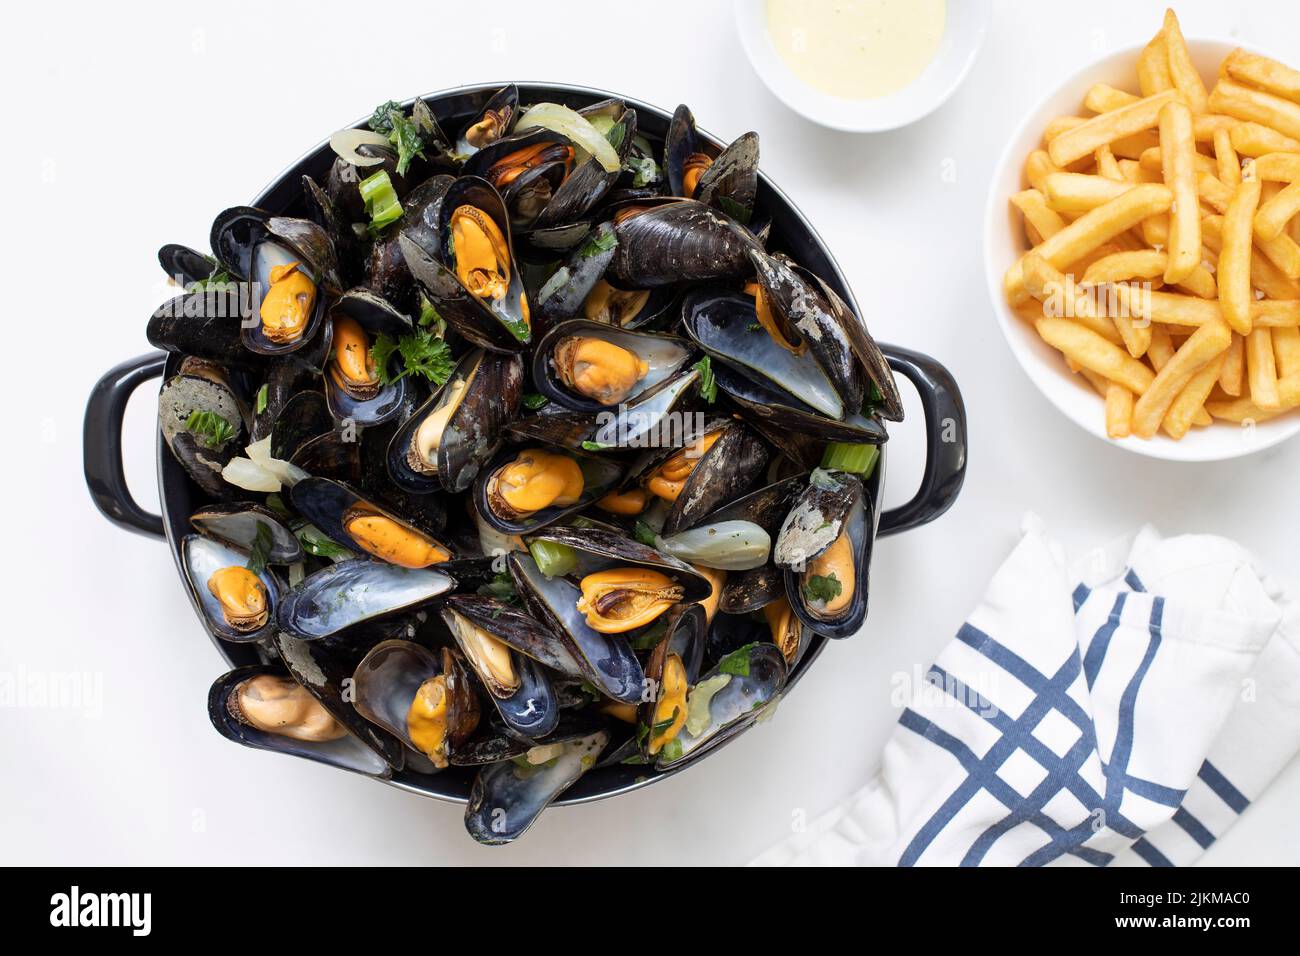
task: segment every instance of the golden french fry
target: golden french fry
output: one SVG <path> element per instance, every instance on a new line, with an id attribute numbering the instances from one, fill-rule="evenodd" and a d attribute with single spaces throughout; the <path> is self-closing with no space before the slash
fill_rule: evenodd
<path id="1" fill-rule="evenodd" d="M 1010 200 L 1020 211 L 1024 217 L 1027 225 L 1032 227 L 1041 238 L 1034 245 L 1059 232 L 1067 223 L 1055 210 L 1049 208 L 1042 194 L 1037 189 L 1029 189 L 1013 195 Z"/>
<path id="2" fill-rule="evenodd" d="M 1253 330 L 1246 338 L 1245 350 L 1247 379 L 1249 384 L 1250 398 L 1255 405 L 1266 410 L 1278 409 L 1281 405 L 1271 329 L 1261 327 Z"/>
<path id="3" fill-rule="evenodd" d="M 1163 174 L 1163 154 L 1161 149 L 1158 145 L 1141 153 L 1139 161 L 1143 168 Z M 1195 145 L 1193 141 L 1193 151 L 1192 160 L 1196 172 L 1217 175 L 1218 171 L 1217 166 L 1213 158 L 1195 151 Z"/>
<path id="4" fill-rule="evenodd" d="M 1116 285 L 1115 289 L 1116 297 L 1131 315 L 1165 325 L 1194 328 L 1220 321 L 1224 318 L 1219 301 L 1176 293 L 1139 289 L 1125 285 Z"/>
<path id="5" fill-rule="evenodd" d="M 1250 311 L 1252 296 L 1251 288 L 1252 226 L 1260 194 L 1259 180 L 1246 180 L 1238 185 L 1223 219 L 1217 279 L 1221 305 L 1224 317 L 1233 330 L 1243 335 L 1248 334 L 1252 326 Z"/>
<path id="6" fill-rule="evenodd" d="M 1040 335 L 1044 340 L 1080 365 L 1136 393 L 1143 393 L 1150 385 L 1155 377 L 1149 368 L 1089 329 L 1068 319 L 1042 318 L 1036 324 Z"/>
<path id="7" fill-rule="evenodd" d="M 1237 126 L 1230 128 L 1230 138 L 1234 149 L 1241 155 L 1249 157 L 1257 157 L 1276 152 L 1300 152 L 1300 140 L 1287 136 L 1264 124 L 1252 122 L 1239 122 Z"/>
<path id="8" fill-rule="evenodd" d="M 1030 153 L 1026 160 L 1025 169 L 1026 178 L 1032 187 L 1043 193 L 1045 177 L 1049 173 L 1059 171 L 1046 152 L 1040 149 Z"/>
<path id="9" fill-rule="evenodd" d="M 1104 394 L 1107 435 L 1112 438 L 1124 438 L 1131 435 L 1132 417 L 1135 400 L 1134 393 L 1120 384 L 1107 382 Z"/>
<path id="10" fill-rule="evenodd" d="M 1231 188 L 1241 181 L 1241 172 L 1240 159 L 1232 146 L 1230 133 L 1227 128 L 1221 128 L 1215 131 L 1213 141 L 1217 178 L 1224 185 Z"/>
<path id="11" fill-rule="evenodd" d="M 1067 172 L 1053 172 L 1044 177 L 1043 195 L 1047 204 L 1055 211 L 1066 213 L 1084 213 L 1104 204 L 1134 188 L 1134 184 L 1122 181 L 1118 182 L 1098 175 Z"/>
<path id="12" fill-rule="evenodd" d="M 1168 245 L 1169 233 L 1169 216 L 1163 213 L 1149 218 L 1142 223 L 1142 236 L 1147 245 L 1153 248 L 1162 249 Z"/>
<path id="13" fill-rule="evenodd" d="M 1233 117 L 1219 114 L 1204 113 L 1195 115 L 1193 121 L 1194 135 L 1198 143 L 1213 145 L 1215 137 L 1220 130 L 1228 133 L 1230 137 L 1231 130 L 1241 122 Z"/>
<path id="14" fill-rule="evenodd" d="M 1280 152 L 1273 152 L 1261 155 L 1253 160 L 1253 167 L 1257 178 L 1264 181 L 1289 182 L 1300 180 L 1300 153 Z"/>
<path id="15" fill-rule="evenodd" d="M 1200 200 L 1220 214 L 1225 213 L 1231 200 L 1236 187 L 1230 187 L 1214 176 L 1202 172 L 1197 176 L 1198 194 Z"/>
<path id="16" fill-rule="evenodd" d="M 1176 440 L 1180 440 L 1185 435 L 1200 413 L 1204 413 L 1204 405 L 1218 379 L 1225 360 L 1226 352 L 1213 358 L 1191 377 L 1175 398 L 1165 415 L 1162 424 L 1163 428 L 1168 435 Z"/>
<path id="17" fill-rule="evenodd" d="M 1251 310 L 1252 324 L 1257 327 L 1266 327 L 1276 329 L 1300 327 L 1300 300 L 1292 299 L 1283 300 L 1277 299 L 1257 299 L 1252 302 Z"/>
<path id="18" fill-rule="evenodd" d="M 1272 335 L 1277 375 L 1280 380 L 1300 371 L 1300 328 L 1292 326 L 1272 328 Z"/>
<path id="19" fill-rule="evenodd" d="M 1154 325 L 1152 329 L 1152 339 L 1148 350 L 1147 357 L 1155 371 L 1159 372 L 1173 356 L 1175 351 L 1173 346 L 1172 339 L 1167 328 L 1163 326 Z"/>
<path id="20" fill-rule="evenodd" d="M 1147 45 L 1139 56 L 1137 66 L 1139 86 L 1143 96 L 1147 97 L 1173 88 L 1173 80 L 1170 73 L 1163 29 Z"/>
<path id="21" fill-rule="evenodd" d="M 1082 283 L 1089 285 L 1098 285 L 1108 283 L 1126 282 L 1135 279 L 1152 279 L 1162 275 L 1167 265 L 1167 255 L 1163 252 L 1152 250 L 1139 250 L 1118 252 L 1096 260 L 1089 265 L 1084 273 Z"/>
<path id="22" fill-rule="evenodd" d="M 1287 277 L 1265 257 L 1258 255 L 1252 255 L 1250 267 L 1250 283 L 1267 297 L 1277 299 L 1293 299 L 1300 298 L 1300 282 Z M 1208 216 L 1202 218 L 1202 239 L 1205 246 L 1217 256 L 1221 253 L 1221 233 L 1223 220 L 1221 216 Z"/>
<path id="23" fill-rule="evenodd" d="M 1102 244 L 1149 217 L 1166 211 L 1172 202 L 1172 193 L 1166 186 L 1155 184 L 1141 184 L 1109 202 L 1086 213 L 1046 240 L 1035 250 L 1048 262 L 1058 269 L 1077 261 Z M 1022 262 L 1018 261 L 1009 268 L 1004 278 L 1004 289 L 1008 300 L 1013 306 L 1023 300 L 1025 294 Z"/>
<path id="24" fill-rule="evenodd" d="M 1198 72 L 1193 65 L 1178 20 L 1172 9 L 1166 9 L 1163 29 L 1164 41 L 1168 58 L 1168 68 L 1173 85 L 1181 94 L 1184 101 L 1193 112 L 1202 113 L 1207 111 L 1208 96 L 1203 82 Z"/>
<path id="25" fill-rule="evenodd" d="M 1232 78 L 1250 86 L 1254 86 L 1300 104 L 1300 72 L 1268 58 L 1248 53 L 1238 47 L 1225 60 L 1221 68 Z"/>
<path id="26" fill-rule="evenodd" d="M 1041 316 L 1066 318 L 1072 320 L 1113 344 L 1121 344 L 1122 339 L 1115 321 L 1098 311 L 1096 302 L 1090 294 L 1036 253 L 1032 252 L 1025 257 L 1025 285 L 1030 294 L 1042 302 Z"/>
<path id="27" fill-rule="evenodd" d="M 1201 326 L 1185 341 L 1157 374 L 1147 389 L 1142 392 L 1135 405 L 1133 416 L 1133 432 L 1140 437 L 1149 438 L 1154 436 L 1174 399 L 1194 374 L 1209 361 L 1226 350 L 1231 342 L 1231 330 L 1221 321 Z"/>
<path id="28" fill-rule="evenodd" d="M 1269 93 L 1243 86 L 1229 79 L 1221 77 L 1209 97 L 1208 106 L 1214 112 L 1229 115 L 1244 121 L 1261 124 L 1291 139 L 1300 138 L 1300 105 Z M 1248 152 L 1237 142 L 1235 129 L 1233 144 L 1241 152 Z"/>
<path id="29" fill-rule="evenodd" d="M 1061 116 L 1049 121 L 1044 129 L 1043 141 L 1046 146 L 1062 134 L 1087 122 L 1087 118 L 1075 116 Z M 1058 162 L 1053 155 L 1053 161 Z M 1068 165 L 1068 163 L 1062 164 L 1057 165 Z"/>
<path id="30" fill-rule="evenodd" d="M 1239 334 L 1234 333 L 1229 347 L 1225 354 L 1225 360 L 1220 373 L 1218 383 L 1225 393 L 1231 396 L 1236 397 L 1241 395 L 1244 380 L 1245 360 L 1245 338 Z"/>
<path id="31" fill-rule="evenodd" d="M 1099 83 L 1090 88 L 1084 99 L 1084 107 L 1096 113 L 1107 112 L 1137 102 L 1141 97 L 1135 95 L 1108 85 Z"/>
<path id="32" fill-rule="evenodd" d="M 1118 163 L 1111 148 L 1107 145 L 1099 147 L 1095 152 L 1094 156 L 1097 167 L 1097 174 L 1107 179 L 1119 182 L 1126 181 L 1119 168 Z"/>
<path id="33" fill-rule="evenodd" d="M 1264 239 L 1256 233 L 1254 237 L 1255 244 L 1259 251 L 1275 265 L 1285 275 L 1292 279 L 1300 277 L 1300 247 L 1288 234 L 1280 234 L 1270 239 Z"/>
<path id="34" fill-rule="evenodd" d="M 1265 241 L 1273 240 L 1280 236 L 1289 221 L 1300 212 L 1300 182 L 1292 182 L 1261 204 L 1254 219 L 1254 229 L 1256 236 Z"/>
<path id="35" fill-rule="evenodd" d="M 1134 183 L 1155 183 L 1163 181 L 1157 168 L 1149 170 L 1143 167 L 1139 161 L 1128 159 L 1118 159 L 1117 164 L 1125 180 Z"/>
<path id="36" fill-rule="evenodd" d="M 1189 107 L 1181 102 L 1171 102 L 1160 111 L 1159 122 L 1163 178 L 1175 196 L 1170 211 L 1170 230 L 1167 267 L 1164 277 L 1166 283 L 1179 283 L 1201 264 L 1200 213 L 1194 159 L 1198 155 L 1192 132 L 1192 116 Z"/>
<path id="37" fill-rule="evenodd" d="M 1190 273 L 1177 286 L 1197 297 L 1205 299 L 1216 299 L 1218 295 L 1217 283 L 1214 275 L 1202 262 Z"/>
<path id="38" fill-rule="evenodd" d="M 1057 166 L 1066 166 L 1090 154 L 1101 145 L 1111 144 L 1119 156 L 1120 150 L 1115 148 L 1116 142 L 1154 128 L 1158 125 L 1160 110 L 1168 103 L 1178 100 L 1180 95 L 1176 90 L 1169 90 L 1136 101 L 1128 105 L 1097 116 L 1059 132 L 1048 144 L 1048 153 Z"/>

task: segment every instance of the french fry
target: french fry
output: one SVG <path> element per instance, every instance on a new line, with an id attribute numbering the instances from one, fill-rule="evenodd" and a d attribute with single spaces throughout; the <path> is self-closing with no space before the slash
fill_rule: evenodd
<path id="1" fill-rule="evenodd" d="M 1255 405 L 1266 410 L 1273 410 L 1282 406 L 1278 388 L 1278 380 L 1271 328 L 1255 328 L 1246 338 L 1245 350 L 1246 360 L 1246 369 L 1250 398 Z"/>
<path id="2" fill-rule="evenodd" d="M 1088 291 L 1063 274 L 1039 255 L 1032 252 L 1025 257 L 1025 285 L 1031 295 L 1043 302 L 1041 317 L 1065 317 L 1076 322 L 1112 344 L 1122 344 L 1122 338 L 1114 320 L 1098 312 L 1095 301 Z"/>
<path id="3" fill-rule="evenodd" d="M 1284 412 L 1280 410 L 1267 411 L 1258 408 L 1247 396 L 1230 400 L 1208 400 L 1204 408 L 1216 419 L 1241 424 L 1250 423 L 1254 424 L 1263 422 L 1276 417 Z"/>
<path id="4" fill-rule="evenodd" d="M 1224 317 L 1233 330 L 1244 336 L 1252 329 L 1250 309 L 1252 298 L 1251 286 L 1252 226 L 1260 194 L 1259 180 L 1246 180 L 1238 185 L 1223 219 L 1217 278 L 1220 300 Z"/>
<path id="5" fill-rule="evenodd" d="M 1238 48 L 1228 55 L 1221 67 L 1228 75 L 1244 84 L 1256 87 L 1300 104 L 1300 72 L 1268 58 L 1248 53 Z"/>
<path id="6" fill-rule="evenodd" d="M 1139 56 L 1137 64 L 1139 87 L 1144 98 L 1173 88 L 1173 80 L 1170 73 L 1163 29 L 1147 45 Z"/>
<path id="7" fill-rule="evenodd" d="M 1300 300 L 1291 299 L 1287 300 L 1256 299 L 1250 308 L 1253 326 L 1279 329 L 1300 327 Z"/>
<path id="8" fill-rule="evenodd" d="M 1170 230 L 1167 268 L 1163 279 L 1170 284 L 1181 282 L 1201 263 L 1200 213 L 1194 159 L 1198 156 L 1192 132 L 1192 116 L 1189 107 L 1181 102 L 1171 102 L 1160 111 L 1159 122 L 1163 178 L 1175 196 L 1170 212 Z"/>
<path id="9" fill-rule="evenodd" d="M 1231 343 L 1225 354 L 1225 360 L 1220 372 L 1218 383 L 1225 393 L 1234 397 L 1241 396 L 1244 379 L 1245 361 L 1245 340 L 1243 336 L 1234 332 Z"/>
<path id="10" fill-rule="evenodd" d="M 1236 187 L 1229 187 L 1213 175 L 1202 172 L 1197 176 L 1198 194 L 1200 200 L 1220 214 L 1225 213 L 1231 201 Z"/>
<path id="11" fill-rule="evenodd" d="M 1175 351 L 1168 329 L 1163 326 L 1154 325 L 1152 329 L 1152 339 L 1148 350 L 1147 357 L 1155 371 L 1159 372 L 1173 356 Z"/>
<path id="12" fill-rule="evenodd" d="M 1065 213 L 1084 213 L 1104 204 L 1134 188 L 1134 183 L 1119 182 L 1097 175 L 1066 172 L 1055 172 L 1047 175 L 1044 179 L 1043 195 L 1047 204 L 1055 211 Z"/>
<path id="13" fill-rule="evenodd" d="M 1159 145 L 1143 152 L 1139 160 L 1143 168 L 1163 174 L 1163 154 Z M 1217 175 L 1218 171 L 1215 159 L 1195 151 L 1195 145 L 1193 141 L 1193 155 L 1192 160 L 1195 165 L 1196 172 Z"/>
<path id="14" fill-rule="evenodd" d="M 1288 222 L 1300 212 L 1300 182 L 1292 182 L 1284 187 L 1272 197 L 1263 202 L 1258 209 L 1254 222 L 1255 235 L 1266 242 L 1281 236 Z"/>
<path id="15" fill-rule="evenodd" d="M 1158 125 L 1160 110 L 1167 104 L 1180 98 L 1176 90 L 1167 90 L 1112 111 L 1100 114 L 1084 122 L 1064 130 L 1048 141 L 1048 153 L 1057 166 L 1066 166 L 1090 154 L 1101 145 L 1111 144 L 1113 149 L 1116 142 L 1154 128 Z M 1121 150 L 1115 149 L 1118 156 Z"/>
<path id="16" fill-rule="evenodd" d="M 1140 437 L 1149 438 L 1154 436 L 1174 400 L 1193 375 L 1209 361 L 1226 350 L 1231 342 L 1231 332 L 1225 323 L 1217 322 L 1201 326 L 1182 344 L 1136 401 L 1133 414 L 1133 432 Z"/>
<path id="17" fill-rule="evenodd" d="M 1035 245 L 1055 234 L 1065 227 L 1066 221 L 1054 210 L 1049 208 L 1042 194 L 1037 189 L 1029 189 L 1013 195 L 1010 200 L 1023 214 L 1027 226 L 1031 226 L 1037 233 L 1040 238 L 1035 241 Z"/>
<path id="18" fill-rule="evenodd" d="M 1087 109 L 1097 113 L 1108 112 L 1131 104 L 1138 101 L 1141 97 L 1105 84 L 1099 83 L 1090 88 L 1085 96 L 1083 105 Z"/>
<path id="19" fill-rule="evenodd" d="M 1177 284 L 1179 288 L 1184 290 L 1199 298 L 1206 299 L 1216 299 L 1218 295 L 1216 280 L 1213 273 L 1203 264 L 1198 264 L 1196 268 Z"/>
<path id="20" fill-rule="evenodd" d="M 1171 404 L 1163 419 L 1162 428 L 1172 439 L 1181 440 L 1201 413 L 1207 420 L 1209 416 L 1204 409 L 1204 405 L 1219 377 L 1227 353 L 1222 353 L 1209 361 L 1190 378 Z"/>
<path id="21" fill-rule="evenodd" d="M 1230 139 L 1235 150 L 1241 155 L 1249 157 L 1257 157 L 1276 152 L 1300 152 L 1300 140 L 1283 134 L 1274 129 L 1262 124 L 1253 122 L 1240 122 L 1230 130 Z"/>
<path id="22" fill-rule="evenodd" d="M 1261 124 L 1293 140 L 1300 137 L 1300 105 L 1269 93 L 1243 86 L 1228 78 L 1220 78 L 1209 97 L 1208 106 L 1214 112 L 1229 115 L 1244 121 Z M 1234 132 L 1234 145 L 1240 153 L 1246 151 L 1236 141 Z"/>
<path id="23" fill-rule="evenodd" d="M 1145 219 L 1141 226 L 1142 235 L 1146 244 L 1157 249 L 1163 249 L 1168 246 L 1169 232 L 1169 215 L 1162 213 Z"/>
<path id="24" fill-rule="evenodd" d="M 1279 380 L 1296 373 L 1300 372 L 1300 328 L 1294 327 L 1279 327 L 1271 329 L 1272 335 L 1276 366 L 1276 373 Z"/>
<path id="25" fill-rule="evenodd" d="M 1096 260 L 1088 266 L 1083 276 L 1082 283 L 1089 285 L 1098 285 L 1107 283 L 1126 282 L 1135 279 L 1152 279 L 1162 275 L 1167 265 L 1167 254 L 1154 250 L 1118 252 Z"/>
<path id="26" fill-rule="evenodd" d="M 1172 202 L 1172 193 L 1166 186 L 1155 184 L 1141 184 L 1111 201 L 1084 214 L 1035 249 L 1045 260 L 1058 269 L 1077 261 L 1102 244 L 1149 217 L 1166 211 Z M 1004 278 L 1004 288 L 1008 301 L 1014 305 L 1022 301 L 1025 294 L 1022 262 L 1018 261 L 1009 268 Z"/>
<path id="27" fill-rule="evenodd" d="M 1172 9 L 1166 9 L 1163 28 L 1164 42 L 1167 52 L 1170 77 L 1175 88 L 1182 94 L 1182 98 L 1192 112 L 1203 113 L 1207 111 L 1208 96 L 1203 82 L 1198 72 L 1193 65 L 1177 18 Z M 1225 112 L 1217 109 L 1214 112 Z"/>
<path id="28" fill-rule="evenodd" d="M 1121 173 L 1126 181 L 1134 183 L 1157 183 L 1162 181 L 1158 168 L 1149 170 L 1143 167 L 1139 161 L 1124 158 L 1116 160 Z"/>
<path id="29" fill-rule="evenodd" d="M 1256 247 L 1266 257 L 1285 275 L 1293 279 L 1300 277 L 1300 246 L 1288 234 L 1280 234 L 1270 239 L 1264 239 L 1255 233 L 1254 238 Z"/>
<path id="30" fill-rule="evenodd" d="M 1038 333 L 1045 341 L 1079 364 L 1136 393 L 1144 393 L 1155 377 L 1148 367 L 1085 327 L 1067 319 L 1043 318 L 1037 322 Z"/>
<path id="31" fill-rule="evenodd" d="M 1290 183 L 1300 180 L 1300 153 L 1276 152 L 1264 154 L 1252 160 L 1256 178 L 1265 181 L 1273 181 Z"/>
<path id="32" fill-rule="evenodd" d="M 1300 298 L 1300 282 L 1287 277 L 1263 256 L 1252 255 L 1250 267 L 1250 279 L 1251 285 L 1263 292 L 1266 297 L 1277 299 L 1293 299 Z M 1202 218 L 1202 237 L 1204 245 L 1216 255 L 1221 254 L 1221 232 L 1223 220 L 1221 216 L 1208 216 Z"/>
<path id="33" fill-rule="evenodd" d="M 1118 383 L 1107 382 L 1103 395 L 1105 402 L 1105 417 L 1108 437 L 1119 439 L 1129 437 L 1132 432 L 1132 417 L 1135 400 L 1133 392 Z"/>
<path id="34" fill-rule="evenodd" d="M 1150 290 L 1140 290 L 1121 285 L 1115 287 L 1117 298 L 1131 315 L 1154 322 L 1172 326 L 1195 328 L 1223 320 L 1224 316 L 1219 301 L 1181 294 Z"/>
<path id="35" fill-rule="evenodd" d="M 1064 133 L 1080 126 L 1087 122 L 1087 118 L 1074 116 L 1061 116 L 1049 121 L 1044 129 L 1043 142 L 1047 145 Z M 1068 165 L 1069 163 L 1060 163 L 1052 156 L 1054 162 L 1060 165 Z"/>
<path id="36" fill-rule="evenodd" d="M 1213 140 L 1217 177 L 1219 181 L 1227 187 L 1234 188 L 1241 180 L 1241 172 L 1240 159 L 1231 144 L 1231 138 L 1229 130 L 1224 127 L 1215 131 Z M 1261 175 L 1257 172 L 1257 178 Z"/>
<path id="37" fill-rule="evenodd" d="M 1035 150 L 1029 154 L 1026 160 L 1025 169 L 1026 178 L 1032 187 L 1037 189 L 1040 193 L 1044 191 L 1044 185 L 1046 174 L 1060 171 L 1044 150 Z"/>
<path id="38" fill-rule="evenodd" d="M 1198 143 L 1213 145 L 1215 137 L 1220 130 L 1228 133 L 1230 138 L 1231 130 L 1241 122 L 1233 117 L 1219 114 L 1204 113 L 1195 115 L 1193 121 L 1194 135 Z"/>
<path id="39" fill-rule="evenodd" d="M 1095 152 L 1094 156 L 1097 168 L 1097 174 L 1107 179 L 1119 182 L 1126 181 L 1119 168 L 1118 163 L 1109 145 L 1099 147 Z"/>

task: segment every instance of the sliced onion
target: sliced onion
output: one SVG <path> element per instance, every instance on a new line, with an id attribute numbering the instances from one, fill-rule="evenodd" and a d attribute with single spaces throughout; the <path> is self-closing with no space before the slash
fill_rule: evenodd
<path id="1" fill-rule="evenodd" d="M 349 129 L 338 130 L 330 137 L 329 144 L 339 157 L 358 167 L 366 167 L 380 164 L 384 161 L 382 156 L 363 156 L 355 151 L 360 145 L 390 146 L 388 138 L 378 133 L 368 130 Z"/>
<path id="2" fill-rule="evenodd" d="M 251 459 L 236 456 L 223 468 L 222 477 L 227 483 L 248 491 L 271 493 L 281 491 L 281 483 L 278 477 Z"/>
<path id="3" fill-rule="evenodd" d="M 655 538 L 655 547 L 674 557 L 720 570 L 737 571 L 754 569 L 767 564 L 772 542 L 766 530 L 751 521 L 731 520 L 700 526 L 666 538 L 660 536 Z"/>
<path id="4" fill-rule="evenodd" d="M 595 158 L 607 172 L 617 172 L 622 165 L 617 152 L 605 137 L 584 117 L 570 108 L 554 103 L 539 103 L 527 109 L 520 118 L 515 128 L 516 132 L 536 127 L 549 129 L 568 137 L 576 145 Z"/>

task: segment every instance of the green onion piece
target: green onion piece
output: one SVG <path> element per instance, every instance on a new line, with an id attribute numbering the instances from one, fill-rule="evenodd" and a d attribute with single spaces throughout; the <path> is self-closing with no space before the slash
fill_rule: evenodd
<path id="1" fill-rule="evenodd" d="M 870 476 L 874 471 L 879 458 L 880 450 L 878 445 L 832 442 L 826 447 L 821 464 L 823 469 L 860 475 L 865 478 Z"/>
<path id="2" fill-rule="evenodd" d="M 529 551 L 542 574 L 549 578 L 568 574 L 576 567 L 577 561 L 576 553 L 570 546 L 558 543 L 536 540 L 528 543 Z"/>
<path id="3" fill-rule="evenodd" d="M 386 170 L 382 170 L 360 181 L 359 188 L 367 213 L 371 216 L 371 230 L 378 230 L 402 217 L 403 209 Z"/>

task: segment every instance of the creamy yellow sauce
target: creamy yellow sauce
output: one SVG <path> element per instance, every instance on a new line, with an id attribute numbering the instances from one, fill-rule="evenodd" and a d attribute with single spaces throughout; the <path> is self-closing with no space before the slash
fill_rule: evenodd
<path id="1" fill-rule="evenodd" d="M 884 97 L 912 83 L 935 57 L 943 35 L 946 16 L 946 0 L 767 0 L 767 27 L 779 56 L 801 81 L 825 93 L 849 99 L 874 99 Z"/>

